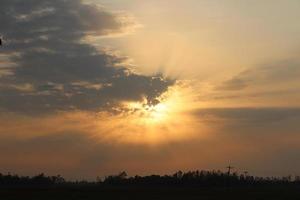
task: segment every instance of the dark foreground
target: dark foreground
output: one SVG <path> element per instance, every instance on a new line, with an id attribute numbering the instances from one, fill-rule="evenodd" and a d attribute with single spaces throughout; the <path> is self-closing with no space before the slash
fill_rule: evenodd
<path id="1" fill-rule="evenodd" d="M 0 199 L 7 200 L 20 200 L 24 199 L 37 200 L 82 200 L 97 199 L 136 200 L 134 199 L 141 200 L 175 200 L 179 199 L 186 200 L 192 199 L 207 200 L 221 199 L 242 200 L 295 200 L 300 199 L 300 187 L 277 187 L 273 188 L 261 187 L 256 187 L 252 188 L 200 188 L 178 188 L 170 189 L 164 188 L 140 189 L 134 188 L 128 189 L 109 189 L 87 188 L 57 188 L 39 189 L 35 188 L 27 189 L 0 189 Z"/>
<path id="2" fill-rule="evenodd" d="M 111 176 L 106 177 L 103 179 L 98 178 L 97 181 L 90 182 L 84 181 L 66 181 L 62 176 L 46 176 L 42 174 L 32 177 L 7 174 L 7 175 L 0 174 L 0 200 L 83 200 L 97 199 L 120 200 L 178 200 L 191 200 L 195 199 L 204 200 L 220 200 L 224 199 L 237 200 L 300 200 L 300 176 L 292 177 L 259 177 L 249 176 L 248 173 L 241 174 L 217 171 L 195 171 L 183 172 L 179 171 L 172 175 L 154 175 L 141 177 L 141 176 L 128 177 L 126 172 Z"/>

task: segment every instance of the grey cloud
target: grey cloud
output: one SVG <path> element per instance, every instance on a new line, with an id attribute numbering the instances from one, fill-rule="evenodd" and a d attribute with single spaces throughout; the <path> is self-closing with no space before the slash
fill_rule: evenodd
<path id="1" fill-rule="evenodd" d="M 297 108 L 282 108 L 277 108 L 219 108 L 201 109 L 193 113 L 201 119 L 218 119 L 230 121 L 236 124 L 247 124 L 254 127 L 257 125 L 263 124 L 282 123 L 282 121 L 296 120 L 300 120 L 300 108 L 296 107 Z M 298 122 L 297 124 L 293 124 L 298 127 Z"/>
<path id="2" fill-rule="evenodd" d="M 291 81 L 297 81 L 300 76 L 300 59 L 287 59 L 285 60 L 271 63 L 267 63 L 262 65 L 258 67 L 246 70 L 234 76 L 230 79 L 225 81 L 214 89 L 221 90 L 229 90 L 227 91 L 242 90 L 251 86 L 272 84 L 274 85 L 284 83 Z"/>
<path id="3" fill-rule="evenodd" d="M 104 36 L 116 33 L 121 33 L 127 27 L 135 24 L 131 21 L 121 20 L 119 16 L 92 5 L 85 4 L 78 0 L 29 0 L 25 1 L 19 0 L 2 0 L 0 10 L 0 33 L 4 38 L 4 45 L 0 54 L 10 55 L 8 60 L 15 65 L 5 69 L 7 73 L 1 73 L 0 80 L 0 109 L 4 110 L 26 112 L 47 112 L 51 110 L 81 109 L 96 110 L 107 109 L 107 105 L 111 106 L 125 100 L 140 100 L 147 97 L 149 103 L 157 102 L 157 97 L 167 90 L 175 81 L 162 78 L 160 74 L 154 77 L 135 74 L 126 67 L 115 67 L 126 59 L 98 50 L 90 44 L 85 44 L 80 41 L 86 36 Z M 33 91 L 24 91 L 17 88 L 23 85 L 32 85 Z M 1 68 L 6 67 L 0 61 Z M 75 84 L 80 82 L 85 84 Z"/>
<path id="4" fill-rule="evenodd" d="M 247 73 L 253 73 L 260 74 L 260 79 L 263 80 L 270 81 L 268 80 L 281 81 L 298 80 L 298 79 L 300 75 L 300 62 L 299 58 L 295 59 L 288 59 L 281 61 L 263 65 L 263 67 L 262 67 L 255 72 L 256 71 L 250 71 Z"/>
<path id="5" fill-rule="evenodd" d="M 299 94 L 300 92 L 300 88 L 292 88 L 290 89 L 279 89 L 272 91 L 255 92 L 251 93 L 244 95 L 246 94 L 240 95 L 242 94 L 232 95 L 218 95 L 220 94 L 210 97 L 215 100 L 231 99 L 246 98 L 251 99 L 259 97 L 279 97 L 277 96 L 282 95 Z M 205 97 L 202 98 L 205 99 Z"/>
<path id="6" fill-rule="evenodd" d="M 216 87 L 217 90 L 241 90 L 246 88 L 247 86 L 248 88 L 248 83 L 247 81 L 242 79 L 239 77 L 234 77 L 231 79 L 223 82 L 222 85 Z"/>
<path id="7" fill-rule="evenodd" d="M 1 3 L 1 30 L 2 34 L 13 44 L 12 48 L 32 47 L 32 43 L 37 45 L 41 41 L 47 42 L 47 41 L 52 39 L 68 41 L 76 40 L 81 36 L 87 33 L 91 34 L 102 35 L 115 32 L 120 32 L 125 24 L 116 18 L 116 16 L 108 12 L 99 9 L 92 5 L 85 5 L 79 0 L 54 0 L 50 1 L 44 0 L 29 0 L 25 1 L 19 0 L 3 0 Z"/>

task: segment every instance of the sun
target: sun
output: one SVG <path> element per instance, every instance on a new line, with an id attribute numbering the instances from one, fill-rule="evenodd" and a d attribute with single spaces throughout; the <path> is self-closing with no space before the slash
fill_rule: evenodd
<path id="1" fill-rule="evenodd" d="M 168 104 L 166 103 L 160 103 L 158 104 L 154 106 L 153 105 L 150 111 L 150 118 L 152 118 L 152 119 L 157 121 L 161 121 L 167 118 L 168 114 Z"/>
<path id="2" fill-rule="evenodd" d="M 146 124 L 150 125 L 153 124 L 157 124 L 166 122 L 168 118 L 169 118 L 172 111 L 171 103 L 167 101 L 161 102 L 155 105 L 149 105 L 145 99 L 144 101 L 140 102 L 132 102 L 126 103 L 126 106 L 129 110 L 129 115 L 134 116 L 137 122 Z"/>
<path id="3" fill-rule="evenodd" d="M 187 89 L 182 86 L 175 86 L 168 89 L 168 91 L 157 98 L 156 104 L 152 104 L 148 102 L 146 97 L 140 101 L 131 101 L 123 102 L 120 107 L 116 108 L 119 114 L 115 114 L 103 113 L 99 114 L 100 120 L 97 121 L 97 127 L 95 130 L 95 135 L 99 132 L 104 132 L 109 133 L 100 139 L 107 139 L 108 141 L 112 141 L 131 144 L 143 144 L 152 146 L 159 145 L 171 142 L 187 140 L 199 135 L 199 128 L 196 132 L 192 125 L 198 122 L 190 111 L 194 109 L 193 101 L 190 90 Z"/>
<path id="4" fill-rule="evenodd" d="M 142 124 L 148 126 L 158 126 L 167 125 L 176 121 L 182 116 L 184 112 L 186 112 L 188 108 L 191 104 L 191 100 L 187 98 L 185 94 L 183 89 L 179 87 L 172 87 L 174 88 L 169 88 L 169 90 L 156 99 L 158 103 L 156 104 L 149 104 L 149 103 L 146 97 L 141 101 L 129 102 L 125 102 L 124 105 L 127 111 L 127 117 L 131 119 L 138 125 Z"/>

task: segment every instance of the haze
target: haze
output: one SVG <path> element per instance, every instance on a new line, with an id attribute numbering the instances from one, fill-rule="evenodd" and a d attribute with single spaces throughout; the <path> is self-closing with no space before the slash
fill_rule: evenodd
<path id="1" fill-rule="evenodd" d="M 223 169 L 230 164 L 239 170 L 262 176 L 293 175 L 300 174 L 300 162 L 298 158 L 300 151 L 300 59 L 299 55 L 300 37 L 300 2 L 296 0 L 235 1 L 227 0 L 153 0 L 149 1 L 131 0 L 50 0 L 2 0 L 0 7 L 0 32 L 3 42 L 0 52 L 0 171 L 29 175 L 43 172 L 50 174 L 61 174 L 70 179 L 90 179 L 126 170 L 130 174 L 172 173 L 177 170 L 212 169 Z"/>

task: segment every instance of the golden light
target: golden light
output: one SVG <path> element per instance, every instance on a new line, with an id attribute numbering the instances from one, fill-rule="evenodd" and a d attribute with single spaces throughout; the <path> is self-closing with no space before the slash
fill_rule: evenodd
<path id="1" fill-rule="evenodd" d="M 185 88 L 179 85 L 178 85 L 171 88 L 165 93 L 158 98 L 158 104 L 152 105 L 147 102 L 146 98 L 140 102 L 124 102 L 123 105 L 125 111 L 121 114 L 116 116 L 102 116 L 101 119 L 105 118 L 109 119 L 105 123 L 101 122 L 99 125 L 99 130 L 110 133 L 107 137 L 108 140 L 116 142 L 117 141 L 124 143 L 147 144 L 154 145 L 177 141 L 189 140 L 193 138 L 193 135 L 199 134 L 198 130 L 193 129 L 192 124 L 198 123 L 197 121 L 190 112 L 193 108 L 193 102 L 189 95 L 189 91 Z"/>
<path id="2" fill-rule="evenodd" d="M 133 117 L 135 123 L 139 125 L 143 124 L 149 126 L 156 126 L 170 123 L 175 116 L 178 117 L 177 114 L 183 111 L 182 109 L 183 107 L 179 105 L 182 104 L 184 100 L 179 94 L 179 91 L 177 91 L 173 88 L 159 97 L 157 104 L 149 104 L 146 98 L 140 102 L 124 102 L 124 106 L 129 110 L 127 114 L 130 115 L 127 117 Z"/>
<path id="3" fill-rule="evenodd" d="M 136 118 L 136 122 L 140 124 L 146 124 L 151 125 L 159 123 L 163 123 L 167 120 L 169 116 L 168 115 L 170 112 L 172 108 L 169 106 L 167 102 L 162 102 L 156 105 L 149 105 L 146 103 L 134 102 L 132 103 L 128 103 L 127 106 L 129 108 L 130 112 L 129 112 L 131 116 L 135 116 Z"/>
<path id="4" fill-rule="evenodd" d="M 72 112 L 61 112 L 41 119 L 28 117 L 24 118 L 18 118 L 19 126 L 3 126 L 1 134 L 13 133 L 21 138 L 28 138 L 47 135 L 52 133 L 69 132 L 79 132 L 87 136 L 96 141 L 105 142 L 108 144 L 129 144 L 153 146 L 180 141 L 189 140 L 207 135 L 207 127 L 199 123 L 198 119 L 193 116 L 190 111 L 195 107 L 194 102 L 190 95 L 192 95 L 191 91 L 177 84 L 159 98 L 159 103 L 155 105 L 149 105 L 146 100 L 139 102 L 124 102 L 124 112 L 117 114 L 106 112 L 100 112 L 100 113 L 76 111 Z M 0 124 L 15 123 L 12 119 L 16 119 L 15 115 L 6 115 L 4 119 L 0 114 Z"/>

